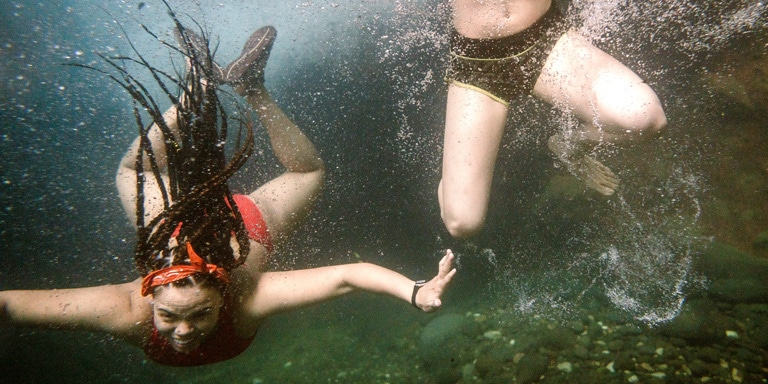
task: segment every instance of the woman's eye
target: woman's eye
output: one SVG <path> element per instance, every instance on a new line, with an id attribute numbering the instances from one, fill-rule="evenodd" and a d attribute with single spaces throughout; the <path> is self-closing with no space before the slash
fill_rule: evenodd
<path id="1" fill-rule="evenodd" d="M 208 310 L 197 313 L 194 317 L 197 319 L 200 319 L 208 317 L 212 312 L 213 311 Z"/>

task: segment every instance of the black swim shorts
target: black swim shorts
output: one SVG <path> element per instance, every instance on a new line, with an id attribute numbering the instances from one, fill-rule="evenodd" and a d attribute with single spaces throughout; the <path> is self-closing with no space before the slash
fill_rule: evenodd
<path id="1" fill-rule="evenodd" d="M 477 90 L 506 105 L 516 97 L 531 92 L 553 47 L 569 26 L 565 18 L 556 5 L 552 4 L 551 8 L 537 21 L 523 32 L 497 39 L 471 39 L 460 35 L 454 29 L 451 38 L 451 49 L 449 66 L 446 75 L 447 82 L 458 86 Z"/>

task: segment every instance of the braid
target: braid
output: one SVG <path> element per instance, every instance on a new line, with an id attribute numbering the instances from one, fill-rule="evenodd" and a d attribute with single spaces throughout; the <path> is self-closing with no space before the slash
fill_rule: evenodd
<path id="1" fill-rule="evenodd" d="M 208 262 L 230 270 L 243 263 L 250 247 L 247 230 L 227 184 L 228 179 L 241 167 L 253 152 L 254 142 L 251 122 L 247 113 L 240 113 L 247 118 L 239 121 L 238 139 L 245 130 L 245 140 L 228 163 L 225 157 L 225 146 L 228 129 L 228 117 L 217 96 L 217 83 L 211 71 L 213 58 L 208 45 L 207 35 L 203 34 L 206 50 L 201 52 L 196 51 L 174 12 L 168 7 L 171 16 L 185 43 L 180 50 L 164 42 L 163 44 L 185 56 L 190 66 L 185 76 L 168 74 L 150 65 L 130 43 L 137 58 L 100 56 L 119 73 L 108 75 L 130 93 L 134 100 L 134 114 L 140 138 L 136 170 L 146 169 L 145 161 L 149 162 L 151 173 L 137 172 L 136 189 L 136 222 L 138 239 L 134 256 L 137 267 L 142 275 L 172 265 L 189 263 L 185 247 L 177 246 L 190 241 L 196 252 Z M 118 62 L 125 60 L 139 64 L 149 72 L 167 97 L 177 107 L 178 137 L 174 136 L 164 119 L 162 111 L 145 87 Z M 144 125 L 140 112 L 143 108 L 162 133 L 165 142 L 168 176 L 167 183 L 160 179 L 160 170 L 148 136 L 152 125 Z M 161 190 L 164 210 L 146 224 L 144 206 L 146 197 L 144 191 L 147 177 L 157 177 L 156 184 Z M 173 95 L 165 84 L 170 81 L 181 91 L 181 96 Z M 231 243 L 233 234 L 239 246 L 239 255 L 235 255 Z"/>

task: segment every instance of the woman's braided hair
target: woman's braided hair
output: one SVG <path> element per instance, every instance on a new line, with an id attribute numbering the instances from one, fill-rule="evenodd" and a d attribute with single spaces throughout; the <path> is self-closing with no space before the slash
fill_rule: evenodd
<path id="1" fill-rule="evenodd" d="M 206 34 L 200 29 L 206 50 L 200 53 L 172 9 L 167 7 L 183 42 L 180 49 L 161 41 L 164 45 L 184 55 L 189 64 L 185 75 L 171 75 L 149 64 L 130 42 L 137 58 L 100 56 L 118 73 L 105 73 L 128 91 L 134 100 L 133 110 L 139 132 L 140 144 L 135 166 L 137 170 L 144 170 L 147 162 L 152 172 L 137 172 L 136 189 L 136 221 L 138 241 L 135 250 L 134 260 L 141 274 L 179 264 L 188 264 L 189 260 L 184 243 L 190 241 L 196 252 L 208 262 L 230 270 L 243 263 L 249 251 L 248 235 L 240 213 L 226 182 L 245 162 L 253 152 L 254 142 L 251 122 L 248 113 L 240 113 L 238 142 L 246 132 L 244 143 L 235 143 L 234 157 L 227 163 L 225 156 L 229 120 L 217 94 L 217 80 L 212 72 L 213 60 Z M 163 117 L 163 113 L 144 85 L 131 75 L 121 63 L 126 61 L 136 63 L 147 70 L 177 110 L 178 137 L 174 136 Z M 145 223 L 145 188 L 147 177 L 155 177 L 162 194 L 164 210 L 156 217 Z M 168 175 L 167 183 L 160 178 L 160 170 L 148 134 L 154 123 L 163 134 Z M 152 124 L 144 125 L 140 108 L 150 115 Z M 170 91 L 166 82 L 173 84 L 180 90 L 178 96 Z M 233 235 L 238 245 L 239 255 L 235 255 L 231 242 Z"/>

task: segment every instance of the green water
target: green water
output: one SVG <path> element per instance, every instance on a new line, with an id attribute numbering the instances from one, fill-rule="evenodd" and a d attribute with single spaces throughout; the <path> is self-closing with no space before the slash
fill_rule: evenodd
<path id="1" fill-rule="evenodd" d="M 599 155 L 623 180 L 617 195 L 606 199 L 591 192 L 554 164 L 544 145 L 549 134 L 573 123 L 541 102 L 525 99 L 513 105 L 497 168 L 487 226 L 482 235 L 468 244 L 448 240 L 440 222 L 436 199 L 445 91 L 443 76 L 447 13 L 439 1 L 390 4 L 308 2 L 299 4 L 202 1 L 172 4 L 202 21 L 222 40 L 218 58 L 230 59 L 253 27 L 274 23 L 280 32 L 267 69 L 268 85 L 280 103 L 316 144 L 329 167 L 328 185 L 312 216 L 290 244 L 277 255 L 273 269 L 355 262 L 354 254 L 417 279 L 434 275 L 440 249 L 450 246 L 459 254 L 459 273 L 439 313 L 426 315 L 390 298 L 356 295 L 268 320 L 247 352 L 229 362 L 197 368 L 167 368 L 145 360 L 142 351 L 98 334 L 10 329 L 0 329 L 0 382 L 27 383 L 93 382 L 108 383 L 437 383 L 764 382 L 768 344 L 768 268 L 768 59 L 766 55 L 765 6 L 751 2 L 702 3 L 678 0 L 667 4 L 606 2 L 616 13 L 607 21 L 594 14 L 583 29 L 602 31 L 592 38 L 647 79 L 665 104 L 670 129 L 657 139 L 625 149 L 601 147 Z M 92 50 L 123 52 L 128 47 L 113 19 L 119 20 L 155 62 L 169 65 L 169 54 L 152 46 L 136 19 L 159 31 L 170 31 L 168 20 L 153 1 L 141 8 L 129 1 L 114 3 L 108 15 L 93 2 L 5 2 L 0 7 L 0 66 L 4 89 L 0 98 L 0 204 L 1 289 L 68 287 L 119 282 L 137 277 L 130 259 L 135 233 L 124 218 L 112 184 L 116 165 L 134 134 L 127 97 L 105 78 L 58 65 L 71 60 L 94 61 Z M 235 191 L 266 181 L 277 171 L 262 134 L 257 132 L 261 154 L 232 181 Z"/>

